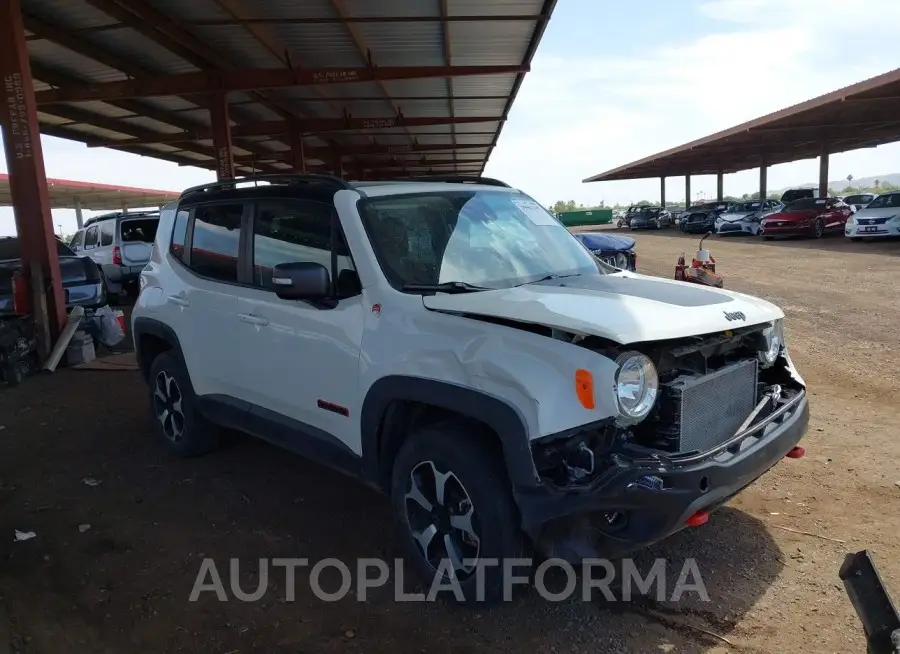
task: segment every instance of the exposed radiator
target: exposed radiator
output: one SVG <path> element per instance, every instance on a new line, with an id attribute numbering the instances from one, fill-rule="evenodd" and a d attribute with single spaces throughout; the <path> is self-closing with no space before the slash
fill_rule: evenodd
<path id="1" fill-rule="evenodd" d="M 665 385 L 673 410 L 674 428 L 678 435 L 677 451 L 682 452 L 709 450 L 729 439 L 738 429 L 757 403 L 757 389 L 758 365 L 756 360 L 747 360 L 726 366 L 707 375 L 691 377 L 681 377 Z"/>

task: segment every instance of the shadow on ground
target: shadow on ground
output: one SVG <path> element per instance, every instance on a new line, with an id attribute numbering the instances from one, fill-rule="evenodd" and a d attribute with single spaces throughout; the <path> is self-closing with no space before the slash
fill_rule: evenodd
<path id="1" fill-rule="evenodd" d="M 0 636 L 8 637 L 13 652 L 80 652 L 435 652 L 578 651 L 605 652 L 706 651 L 723 643 L 704 631 L 736 639 L 732 628 L 766 591 L 781 571 L 779 550 L 760 521 L 728 507 L 713 515 L 708 526 L 679 533 L 636 558 L 637 569 L 645 576 L 658 556 L 667 559 L 665 593 L 627 603 L 605 601 L 597 591 L 586 601 L 548 602 L 530 590 L 515 602 L 491 608 L 461 608 L 443 603 L 394 602 L 394 584 L 372 591 L 364 603 L 352 593 L 336 603 L 322 602 L 308 589 L 308 572 L 298 571 L 294 602 L 289 601 L 283 568 L 269 570 L 268 588 L 259 602 L 235 600 L 230 583 L 250 593 L 258 584 L 261 558 L 341 559 L 354 569 L 357 558 L 393 559 L 399 555 L 387 500 L 348 478 L 259 442 L 240 438 L 220 452 L 194 460 L 172 460 L 150 439 L 146 391 L 137 373 L 65 372 L 28 379 L 20 388 L 0 391 L 0 589 Z M 695 558 L 711 602 L 702 602 L 690 591 L 677 602 L 670 601 L 685 559 Z M 203 592 L 195 603 L 188 599 L 205 558 L 212 559 L 227 590 L 227 601 L 219 601 L 214 592 Z M 325 573 L 321 585 L 332 593 L 341 585 L 338 576 Z M 13 542 L 14 529 L 36 532 L 33 540 Z M 230 559 L 239 560 L 238 576 L 230 576 Z"/>

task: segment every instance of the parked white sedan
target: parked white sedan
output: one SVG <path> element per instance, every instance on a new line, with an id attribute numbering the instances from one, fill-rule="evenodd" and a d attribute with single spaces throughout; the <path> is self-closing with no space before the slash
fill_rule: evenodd
<path id="1" fill-rule="evenodd" d="M 893 191 L 878 196 L 865 207 L 854 214 L 847 220 L 845 227 L 845 235 L 852 240 L 868 237 L 900 236 L 900 191 Z"/>

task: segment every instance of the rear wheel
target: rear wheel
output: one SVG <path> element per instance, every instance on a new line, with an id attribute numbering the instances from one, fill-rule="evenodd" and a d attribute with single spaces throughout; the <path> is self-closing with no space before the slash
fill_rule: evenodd
<path id="1" fill-rule="evenodd" d="M 815 221 L 813 228 L 813 234 L 814 238 L 822 238 L 825 232 L 825 229 L 823 221 L 820 218 Z"/>
<path id="2" fill-rule="evenodd" d="M 203 417 L 196 406 L 196 398 L 186 370 L 179 358 L 170 352 L 164 352 L 154 359 L 149 372 L 150 398 L 155 433 L 171 453 L 183 457 L 197 456 L 213 450 L 218 444 L 218 427 Z"/>
<path id="3" fill-rule="evenodd" d="M 441 584 L 444 588 L 459 587 L 464 602 L 497 602 L 503 597 L 503 560 L 525 556 L 526 548 L 506 474 L 496 454 L 484 444 L 487 436 L 463 421 L 440 423 L 428 426 L 411 435 L 399 451 L 393 467 L 391 495 L 394 514 L 409 561 L 415 565 L 427 585 Z M 499 559 L 500 565 L 487 565 L 479 572 L 475 572 L 481 561 Z M 483 589 L 478 588 L 479 575 L 483 580 Z M 453 596 L 454 592 L 443 592 L 444 596 Z"/>

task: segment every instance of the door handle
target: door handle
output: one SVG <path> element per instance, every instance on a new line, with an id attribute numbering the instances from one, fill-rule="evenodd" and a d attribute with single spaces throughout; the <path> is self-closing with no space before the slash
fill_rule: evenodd
<path id="1" fill-rule="evenodd" d="M 190 302 L 188 299 L 178 295 L 170 295 L 166 297 L 168 302 L 182 307 L 186 307 L 190 306 Z"/>
<path id="2" fill-rule="evenodd" d="M 267 318 L 256 315 L 251 313 L 252 314 L 239 314 L 240 321 L 257 326 L 265 326 L 269 325 L 269 321 Z"/>

